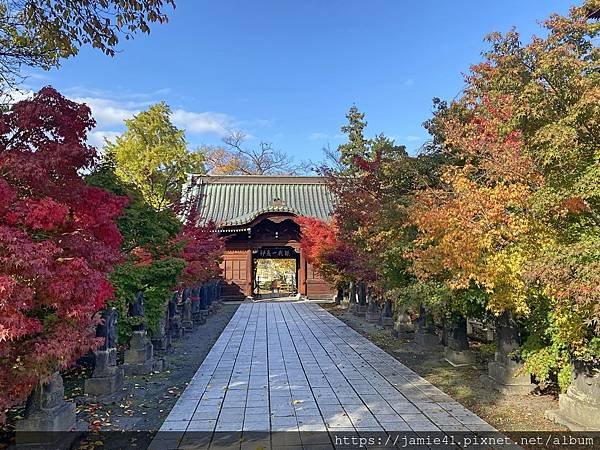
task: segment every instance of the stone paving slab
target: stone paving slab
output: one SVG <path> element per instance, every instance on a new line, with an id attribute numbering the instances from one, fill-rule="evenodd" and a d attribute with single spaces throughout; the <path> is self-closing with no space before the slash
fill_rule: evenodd
<path id="1" fill-rule="evenodd" d="M 316 304 L 300 302 L 278 303 L 242 303 L 165 421 L 160 431 L 195 432 L 321 432 L 467 432 L 496 431 L 493 427 Z"/>

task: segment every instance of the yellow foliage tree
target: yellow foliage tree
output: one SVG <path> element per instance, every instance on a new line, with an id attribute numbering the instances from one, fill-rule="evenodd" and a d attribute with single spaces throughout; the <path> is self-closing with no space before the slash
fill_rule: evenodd
<path id="1" fill-rule="evenodd" d="M 127 130 L 113 142 L 107 142 L 105 147 L 108 157 L 114 160 L 116 174 L 122 181 L 137 188 L 147 202 L 158 211 L 162 210 L 178 202 L 181 196 L 181 189 L 190 173 L 204 173 L 204 155 L 199 152 L 192 152 L 188 150 L 183 131 L 172 124 L 170 120 L 171 111 L 165 103 L 161 102 L 125 121 Z"/>

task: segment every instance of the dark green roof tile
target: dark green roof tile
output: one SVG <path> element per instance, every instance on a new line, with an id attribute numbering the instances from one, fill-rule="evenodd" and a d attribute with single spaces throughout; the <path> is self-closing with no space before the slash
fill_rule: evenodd
<path id="1" fill-rule="evenodd" d="M 197 204 L 203 224 L 213 220 L 218 228 L 234 227 L 247 224 L 262 214 L 272 212 L 286 212 L 301 216 L 313 217 L 323 220 L 328 220 L 333 212 L 334 205 L 333 196 L 323 178 L 319 177 L 273 176 L 202 176 L 192 175 L 189 182 L 192 187 L 188 192 Z"/>

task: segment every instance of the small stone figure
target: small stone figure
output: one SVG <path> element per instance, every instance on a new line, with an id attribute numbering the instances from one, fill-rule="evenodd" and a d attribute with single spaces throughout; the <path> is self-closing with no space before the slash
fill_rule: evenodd
<path id="1" fill-rule="evenodd" d="M 507 394 L 528 394 L 536 387 L 531 381 L 531 376 L 527 373 L 523 371 L 523 364 L 519 361 L 515 360 L 513 353 L 518 349 L 521 342 L 521 338 L 518 325 L 510 311 L 506 311 L 496 319 L 496 336 L 497 348 L 494 360 L 488 363 L 488 374 L 481 377 L 482 381 L 500 392 Z"/>
<path id="2" fill-rule="evenodd" d="M 214 282 L 209 282 L 204 285 L 204 289 L 206 292 L 206 300 L 207 310 L 210 315 L 214 312 L 214 308 L 212 304 L 214 300 Z"/>
<path id="3" fill-rule="evenodd" d="M 117 339 L 117 334 L 118 312 L 114 306 L 103 311 L 102 316 L 102 321 L 97 327 L 95 336 L 104 338 L 104 342 L 99 349 L 94 352 L 95 365 L 92 377 L 85 380 L 85 385 L 84 390 L 85 394 L 94 397 L 108 395 L 112 394 L 121 389 L 123 382 L 123 370 L 117 366 L 117 353 L 116 349 Z"/>
<path id="4" fill-rule="evenodd" d="M 367 293 L 367 310 L 365 315 L 366 321 L 371 323 L 375 323 L 379 322 L 380 316 L 380 311 L 374 296 L 373 292 L 373 288 L 369 285 Z"/>
<path id="5" fill-rule="evenodd" d="M 181 322 L 181 316 L 177 307 L 179 300 L 179 292 L 174 292 L 169 302 L 168 306 L 169 326 L 169 330 L 171 337 L 176 338 L 181 338 L 183 334 L 183 330 Z"/>
<path id="6" fill-rule="evenodd" d="M 392 301 L 388 299 L 389 300 L 386 300 L 384 304 L 384 308 L 381 317 L 381 324 L 386 328 L 393 328 L 394 324 L 393 316 L 393 312 Z"/>
<path id="7" fill-rule="evenodd" d="M 469 346 L 467 334 L 467 321 L 465 317 L 462 316 L 452 317 L 452 318 L 446 322 L 447 334 L 445 352 L 445 359 L 454 366 L 473 364 L 475 361 L 475 354 L 469 350 Z"/>
<path id="8" fill-rule="evenodd" d="M 168 305 L 169 317 L 171 320 L 177 315 L 178 315 L 177 305 L 179 300 L 179 294 L 176 290 L 169 301 Z"/>
<path id="9" fill-rule="evenodd" d="M 205 285 L 203 285 L 200 290 L 200 310 L 204 316 L 208 315 L 208 290 Z"/>
<path id="10" fill-rule="evenodd" d="M 400 307 L 397 313 L 396 324 L 395 322 L 394 329 L 397 337 L 405 333 L 414 333 L 415 327 L 407 310 L 406 307 Z"/>
<path id="11" fill-rule="evenodd" d="M 151 340 L 155 350 L 158 351 L 166 351 L 170 348 L 171 344 L 169 329 L 169 323 L 170 323 L 168 315 L 169 313 L 167 303 L 165 313 L 159 320 L 158 327 L 157 331 L 151 330 Z"/>
<path id="12" fill-rule="evenodd" d="M 134 326 L 129 349 L 125 351 L 124 359 L 126 363 L 122 366 L 127 375 L 134 375 L 147 374 L 153 371 L 154 367 L 154 351 L 153 346 L 148 337 L 145 329 L 144 320 L 144 308 L 143 295 L 140 290 L 135 297 L 135 301 L 130 305 L 129 312 L 129 316 L 135 318 L 139 318 L 139 323 Z"/>
<path id="13" fill-rule="evenodd" d="M 201 324 L 207 323 L 203 313 L 201 309 L 202 304 L 201 299 L 203 288 L 197 286 L 191 289 L 191 294 L 192 316 L 194 323 Z"/>
<path id="14" fill-rule="evenodd" d="M 182 295 L 182 300 L 183 304 L 182 309 L 182 323 L 183 327 L 186 331 L 190 331 L 193 329 L 192 312 L 192 307 L 190 297 L 190 288 L 184 288 Z"/>
<path id="15" fill-rule="evenodd" d="M 139 322 L 132 326 L 133 331 L 140 331 L 145 330 L 145 326 L 144 322 L 145 312 L 143 294 L 141 291 L 138 291 L 135 296 L 134 302 L 129 304 L 129 309 L 128 313 L 129 317 L 139 318 Z"/>
<path id="16" fill-rule="evenodd" d="M 337 292 L 335 298 L 335 302 L 337 305 L 341 305 L 343 301 L 344 297 L 344 291 L 342 287 L 338 287 L 337 290 Z"/>
<path id="17" fill-rule="evenodd" d="M 417 330 L 415 333 L 415 342 L 420 345 L 428 347 L 433 347 L 439 345 L 439 339 L 435 332 L 435 325 L 431 314 L 421 304 L 420 308 Z"/>
<path id="18" fill-rule="evenodd" d="M 96 327 L 96 337 L 104 337 L 104 342 L 98 350 L 107 350 L 112 348 L 116 348 L 117 340 L 117 331 L 118 313 L 117 308 L 111 307 L 104 310 L 102 314 L 102 322 Z"/>
<path id="19" fill-rule="evenodd" d="M 367 310 L 366 287 L 365 283 L 361 281 L 357 285 L 358 287 L 357 292 L 358 302 L 354 311 L 354 315 L 359 316 L 363 316 Z"/>
<path id="20" fill-rule="evenodd" d="M 39 444 L 46 443 L 47 448 L 63 448 L 49 444 L 60 438 L 60 434 L 54 432 L 63 431 L 70 431 L 75 428 L 76 420 L 75 404 L 64 400 L 64 387 L 62 377 L 56 371 L 49 379 L 44 382 L 40 380 L 37 386 L 27 400 L 25 411 L 25 418 L 16 422 L 16 443 L 34 443 Z"/>
<path id="21" fill-rule="evenodd" d="M 356 307 L 357 307 L 356 288 L 354 281 L 350 281 L 348 289 L 348 311 L 351 312 L 355 311 Z"/>

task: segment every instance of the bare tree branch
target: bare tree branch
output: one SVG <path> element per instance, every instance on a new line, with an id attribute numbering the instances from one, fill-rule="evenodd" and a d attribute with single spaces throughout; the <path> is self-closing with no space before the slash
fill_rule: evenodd
<path id="1" fill-rule="evenodd" d="M 238 130 L 234 130 L 222 140 L 226 146 L 207 147 L 203 149 L 206 155 L 206 162 L 208 173 L 224 175 L 294 175 L 306 173 L 312 171 L 312 163 L 308 162 L 296 163 L 293 157 L 281 150 L 274 148 L 272 143 L 260 142 L 255 148 L 245 145 L 247 137 L 244 133 Z"/>

